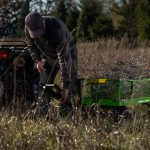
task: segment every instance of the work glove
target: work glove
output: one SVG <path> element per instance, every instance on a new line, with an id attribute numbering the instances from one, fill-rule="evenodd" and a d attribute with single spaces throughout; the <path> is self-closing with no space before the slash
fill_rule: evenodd
<path id="1" fill-rule="evenodd" d="M 69 93 L 68 89 L 62 88 L 61 91 L 61 96 L 62 94 L 61 101 L 61 105 L 65 104 L 68 97 L 68 93 Z"/>
<path id="2" fill-rule="evenodd" d="M 45 71 L 44 64 L 43 62 L 39 61 L 36 63 L 36 67 L 39 73 L 41 73 Z"/>

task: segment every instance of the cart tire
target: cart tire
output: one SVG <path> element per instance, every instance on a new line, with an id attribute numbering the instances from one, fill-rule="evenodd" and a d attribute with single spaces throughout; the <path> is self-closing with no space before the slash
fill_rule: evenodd
<path id="1" fill-rule="evenodd" d="M 121 123 L 123 120 L 132 119 L 134 118 L 135 114 L 133 111 L 124 106 L 120 106 L 122 107 L 118 107 L 114 109 L 115 118 L 115 122 L 116 121 Z"/>

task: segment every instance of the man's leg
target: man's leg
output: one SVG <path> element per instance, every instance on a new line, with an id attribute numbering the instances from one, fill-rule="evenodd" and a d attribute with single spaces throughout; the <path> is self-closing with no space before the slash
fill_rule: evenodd
<path id="1" fill-rule="evenodd" d="M 71 48 L 71 56 L 72 60 L 71 75 L 71 82 L 72 80 L 70 89 L 71 93 L 70 93 L 72 97 L 73 98 L 77 95 L 77 83 L 78 69 L 78 64 L 77 51 L 76 44 L 74 43 Z M 75 103 L 76 103 L 76 100 L 73 99 L 73 101 Z M 75 105 L 77 104 L 73 104 Z"/>
<path id="2" fill-rule="evenodd" d="M 71 56 L 72 63 L 71 66 L 71 85 L 69 87 L 69 92 L 67 100 L 66 105 L 72 108 L 72 105 L 76 105 L 75 103 L 74 96 L 76 96 L 77 92 L 77 80 L 78 68 L 77 53 L 77 49 L 75 44 L 74 42 L 71 46 L 70 44 Z"/>
<path id="3" fill-rule="evenodd" d="M 39 72 L 35 69 L 34 69 L 31 76 L 32 76 L 32 91 L 34 99 L 37 100 L 38 99 L 39 89 L 39 83 L 40 77 Z"/>

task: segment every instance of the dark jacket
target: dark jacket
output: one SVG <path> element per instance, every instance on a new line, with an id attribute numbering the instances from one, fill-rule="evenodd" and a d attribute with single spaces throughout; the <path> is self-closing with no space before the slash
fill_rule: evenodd
<path id="1" fill-rule="evenodd" d="M 71 57 L 71 46 L 75 45 L 74 39 L 65 25 L 61 20 L 55 17 L 43 17 L 45 21 L 45 34 L 41 37 L 36 39 L 32 39 L 29 34 L 27 29 L 25 26 L 25 30 L 26 40 L 28 45 L 29 51 L 32 57 L 35 62 L 40 61 L 42 57 L 46 57 L 46 59 L 54 60 L 51 62 L 54 62 L 55 64 L 56 60 L 57 60 L 60 67 L 62 78 L 63 86 L 64 88 L 68 88 L 68 87 L 71 82 L 71 62 L 72 64 Z"/>

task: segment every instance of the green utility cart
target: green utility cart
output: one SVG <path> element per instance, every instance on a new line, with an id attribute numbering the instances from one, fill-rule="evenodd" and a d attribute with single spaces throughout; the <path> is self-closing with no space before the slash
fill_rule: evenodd
<path id="1" fill-rule="evenodd" d="M 84 106 L 89 107 L 95 104 L 97 105 L 104 106 L 118 107 L 123 106 L 128 106 L 133 105 L 146 103 L 150 103 L 150 79 L 139 79 L 135 80 L 125 79 L 80 79 L 79 82 L 78 88 L 81 101 L 81 104 Z"/>

